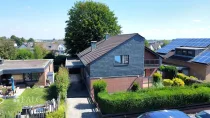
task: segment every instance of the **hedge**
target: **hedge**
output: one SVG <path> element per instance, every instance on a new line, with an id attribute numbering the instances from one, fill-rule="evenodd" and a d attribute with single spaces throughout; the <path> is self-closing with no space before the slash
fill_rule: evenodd
<path id="1" fill-rule="evenodd" d="M 95 101 L 98 101 L 98 93 L 101 92 L 105 92 L 106 90 L 107 85 L 105 81 L 101 79 L 99 80 L 94 81 L 93 85 L 94 93 L 94 97 Z"/>
<path id="2" fill-rule="evenodd" d="M 161 70 L 164 74 L 163 73 L 164 77 L 164 78 L 173 79 L 175 77 L 176 77 L 178 71 L 175 66 L 167 66 L 161 65 L 160 68 L 160 72 Z"/>
<path id="3" fill-rule="evenodd" d="M 98 102 L 100 109 L 104 115 L 105 114 L 122 113 L 146 112 L 154 110 L 164 109 L 189 105 L 201 103 L 210 103 L 210 84 L 207 84 L 201 85 L 196 84 L 192 86 L 178 87 L 173 87 L 167 88 L 169 87 L 162 88 L 144 89 L 140 90 L 137 92 L 121 92 L 117 93 L 109 94 L 106 92 L 102 92 L 98 93 Z"/>

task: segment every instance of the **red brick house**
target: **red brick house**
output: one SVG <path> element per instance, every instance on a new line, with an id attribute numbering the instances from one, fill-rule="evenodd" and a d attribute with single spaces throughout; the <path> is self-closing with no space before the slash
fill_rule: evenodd
<path id="1" fill-rule="evenodd" d="M 172 43 L 170 43 L 164 47 L 156 51 L 165 59 L 163 59 L 163 63 L 169 65 L 173 65 L 177 67 L 178 69 L 178 71 L 190 76 L 194 76 L 201 80 L 203 80 L 210 81 L 210 47 L 209 49 L 210 43 L 210 38 L 178 38 L 180 39 L 175 39 L 170 42 Z"/>

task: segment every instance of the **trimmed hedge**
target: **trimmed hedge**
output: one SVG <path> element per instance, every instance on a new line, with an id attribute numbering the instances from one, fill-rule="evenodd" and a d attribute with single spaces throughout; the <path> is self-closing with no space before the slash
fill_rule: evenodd
<path id="1" fill-rule="evenodd" d="M 101 110 L 103 114 L 122 113 L 124 113 L 131 112 L 129 113 L 138 112 L 146 112 L 154 110 L 164 109 L 189 105 L 201 103 L 210 103 L 210 84 L 204 84 L 202 85 L 196 84 L 192 86 L 179 87 L 161 88 L 146 89 L 142 89 L 137 92 L 122 92 L 111 94 L 106 93 L 108 92 L 102 92 L 98 93 L 98 102 L 100 109 Z"/>
<path id="2" fill-rule="evenodd" d="M 162 71 L 164 76 L 162 77 L 172 79 L 175 77 L 176 77 L 178 71 L 175 66 L 167 66 L 161 65 L 160 67 L 160 71 Z"/>
<path id="3" fill-rule="evenodd" d="M 105 92 L 106 91 L 107 83 L 103 80 L 102 79 L 94 81 L 93 85 L 94 93 L 94 97 L 95 101 L 98 101 L 98 93 L 101 92 Z"/>

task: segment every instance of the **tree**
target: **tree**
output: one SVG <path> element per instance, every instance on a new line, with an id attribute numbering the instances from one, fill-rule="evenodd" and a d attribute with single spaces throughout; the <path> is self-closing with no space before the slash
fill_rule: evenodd
<path id="1" fill-rule="evenodd" d="M 121 33 L 121 27 L 122 26 L 118 25 L 117 18 L 113 12 L 111 11 L 107 5 L 98 2 L 90 1 L 79 1 L 81 2 L 76 2 L 74 6 L 68 11 L 69 19 L 65 22 L 67 23 L 67 27 L 65 29 L 65 37 L 64 41 L 66 46 L 69 51 L 68 53 L 74 55 L 82 51 L 86 48 L 90 46 L 91 41 L 98 41 L 102 40 L 107 32 L 110 35 L 115 35 Z"/>
<path id="2" fill-rule="evenodd" d="M 29 38 L 27 42 L 35 42 L 33 38 Z"/>
<path id="3" fill-rule="evenodd" d="M 30 50 L 26 49 L 20 49 L 17 51 L 17 55 L 16 59 L 32 59 L 33 58 L 33 54 Z"/>
<path id="4" fill-rule="evenodd" d="M 148 47 L 149 47 L 149 44 L 147 40 L 145 38 L 145 46 Z"/>
<path id="5" fill-rule="evenodd" d="M 25 42 L 25 40 L 22 36 L 22 38 L 17 37 L 14 35 L 13 35 L 9 38 L 14 41 L 16 41 L 14 42 L 18 45 L 16 46 L 20 46 L 24 43 L 22 42 Z"/>
<path id="6" fill-rule="evenodd" d="M 37 59 L 43 59 L 48 53 L 49 52 L 40 45 L 35 45 L 34 48 L 34 58 Z"/>
<path id="7" fill-rule="evenodd" d="M 14 42 L 9 40 L 0 40 L 0 57 L 6 59 L 15 59 L 16 57 L 16 48 L 14 46 Z"/>
<path id="8" fill-rule="evenodd" d="M 167 46 L 165 45 L 169 44 L 170 41 L 168 40 L 163 40 L 163 44 L 162 47 Z"/>

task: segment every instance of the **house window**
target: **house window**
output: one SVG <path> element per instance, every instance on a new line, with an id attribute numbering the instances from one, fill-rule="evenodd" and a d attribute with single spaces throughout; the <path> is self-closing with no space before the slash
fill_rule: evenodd
<path id="1" fill-rule="evenodd" d="M 176 50 L 176 54 L 181 55 L 182 55 L 182 51 L 180 50 Z"/>
<path id="2" fill-rule="evenodd" d="M 185 55 L 187 55 L 187 51 L 185 50 L 183 50 L 182 54 Z"/>
<path id="3" fill-rule="evenodd" d="M 189 56 L 193 56 L 193 51 L 192 50 L 188 50 L 188 54 Z"/>
<path id="4" fill-rule="evenodd" d="M 129 55 L 122 55 L 118 56 L 115 56 L 115 63 L 118 64 L 129 64 Z"/>

